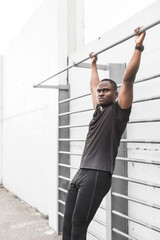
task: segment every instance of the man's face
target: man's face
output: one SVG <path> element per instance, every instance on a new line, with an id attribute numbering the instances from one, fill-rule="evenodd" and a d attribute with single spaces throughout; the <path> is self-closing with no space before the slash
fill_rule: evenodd
<path id="1" fill-rule="evenodd" d="M 116 91 L 114 91 L 113 87 L 109 81 L 102 81 L 104 82 L 100 82 L 97 88 L 97 98 L 98 102 L 102 108 L 104 108 L 114 103 L 118 95 L 118 92 Z"/>

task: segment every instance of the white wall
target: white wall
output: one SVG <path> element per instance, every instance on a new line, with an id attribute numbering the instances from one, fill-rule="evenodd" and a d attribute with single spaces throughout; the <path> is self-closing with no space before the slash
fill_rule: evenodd
<path id="1" fill-rule="evenodd" d="M 36 208 L 41 212 L 47 215 L 50 215 L 50 205 L 54 210 L 54 227 L 57 228 L 56 224 L 57 214 L 57 123 L 57 115 L 58 109 L 57 104 L 58 94 L 58 90 L 53 90 L 37 89 L 33 88 L 33 84 L 40 82 L 49 76 L 58 69 L 58 62 L 57 58 L 58 52 L 58 41 L 57 30 L 58 26 L 57 7 L 57 1 L 46 0 L 42 5 L 11 44 L 4 57 L 3 93 L 3 182 L 4 186 L 32 206 Z M 54 198 L 49 195 L 54 194 Z M 51 198 L 53 201 L 51 204 Z"/>
<path id="2" fill-rule="evenodd" d="M 83 12 L 83 1 L 79 4 L 77 0 L 73 1 L 57 0 L 46 0 L 25 26 L 12 43 L 6 52 L 4 57 L 3 74 L 3 115 L 2 119 L 3 123 L 3 186 L 44 214 L 49 215 L 49 221 L 50 225 L 54 230 L 58 230 L 58 148 L 58 90 L 52 89 L 33 88 L 34 85 L 51 76 L 60 69 L 66 67 L 68 54 L 74 51 L 82 46 L 84 42 Z M 67 84 L 66 73 L 45 83 L 49 85 Z M 71 21 L 74 22 L 74 28 L 67 23 Z M 1 176 L 1 164 L 0 166 L 0 178 Z"/>
<path id="3" fill-rule="evenodd" d="M 3 58 L 4 57 L 0 56 L 0 184 L 2 184 L 2 174 L 3 176 L 2 167 L 3 166 L 2 163 L 3 165 L 2 158 L 2 62 Z"/>
<path id="4" fill-rule="evenodd" d="M 75 53 L 70 58 L 70 63 L 78 61 L 87 57 L 89 53 L 93 51 L 96 52 L 132 33 L 137 26 L 145 26 L 159 19 L 160 2 L 156 1 L 155 3 L 110 31 L 104 34 L 101 38 L 94 41 Z M 141 67 L 137 75 L 137 79 L 140 79 L 160 73 L 159 67 L 160 45 L 160 25 L 159 25 L 147 31 L 146 38 L 144 42 L 145 49 L 142 55 Z M 133 38 L 103 53 L 98 56 L 98 63 L 102 64 L 115 63 L 128 63 L 134 50 L 135 43 Z M 75 68 L 70 70 L 69 81 L 71 88 L 70 96 L 73 97 L 89 93 L 90 69 Z M 160 167 L 142 164 L 131 164 L 128 165 L 128 176 L 133 178 L 155 183 L 160 183 L 160 177 L 159 168 Z M 136 124 L 128 125 L 128 139 L 159 139 L 160 123 L 146 123 L 142 124 Z M 129 202 L 128 212 L 129 216 L 140 220 L 158 227 L 160 227 L 159 212 L 153 209 Z M 135 144 L 128 144 L 128 157 L 147 159 L 151 159 L 159 161 L 160 157 L 160 149 L 159 145 Z M 142 103 L 133 105 L 130 119 L 158 118 L 160 114 L 160 100 Z M 143 187 L 137 184 L 133 184 L 129 183 L 128 192 L 129 196 L 159 204 L 160 194 L 160 190 L 149 187 Z M 134 99 L 159 95 L 160 83 L 160 78 L 144 83 L 135 85 L 134 90 Z M 159 240 L 159 233 L 155 231 L 150 230 L 132 222 L 129 222 L 129 234 L 137 239 L 143 239 L 148 240 L 150 239 Z M 92 116 L 92 112 L 87 113 L 82 113 L 70 116 L 70 125 L 88 124 Z M 70 109 L 71 111 L 90 108 L 92 108 L 91 97 L 85 98 L 71 102 Z M 71 129 L 70 138 L 81 139 L 85 139 L 88 128 L 77 128 Z M 84 143 L 81 144 L 77 142 L 71 142 L 71 152 L 82 153 Z M 100 236 L 104 238 L 104 233 L 105 229 L 101 229 L 94 221 L 89 228 L 97 234 L 99 231 Z M 76 156 L 71 156 L 71 164 L 78 167 L 80 162 L 80 157 Z M 107 76 L 107 72 L 99 71 L 101 79 Z M 70 174 L 73 176 L 75 172 L 73 169 Z M 105 221 L 102 215 L 100 220 Z M 99 210 L 96 216 L 100 215 Z"/>

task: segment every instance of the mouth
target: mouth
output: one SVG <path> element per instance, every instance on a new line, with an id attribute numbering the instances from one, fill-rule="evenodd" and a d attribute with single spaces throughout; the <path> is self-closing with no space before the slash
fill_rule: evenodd
<path id="1" fill-rule="evenodd" d="M 103 98 L 98 98 L 98 101 L 103 101 L 105 99 Z"/>

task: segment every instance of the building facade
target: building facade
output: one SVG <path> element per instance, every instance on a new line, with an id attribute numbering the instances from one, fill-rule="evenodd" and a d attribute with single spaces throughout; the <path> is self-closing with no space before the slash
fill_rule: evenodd
<path id="1" fill-rule="evenodd" d="M 40 84 L 37 88 L 33 87 L 67 66 L 86 58 L 91 51 L 97 52 L 128 36 L 139 25 L 146 26 L 159 20 L 160 1 L 156 2 L 131 18 L 104 34 L 99 38 L 84 47 L 84 10 L 83 1 L 56 1 L 46 0 L 36 13 L 30 20 L 12 43 L 5 54 L 1 59 L 1 102 L 3 107 L 0 111 L 1 117 L 1 154 L 0 175 L 3 186 L 44 214 L 49 216 L 49 220 L 51 227 L 58 232 L 62 232 L 63 217 L 65 200 L 68 184 L 79 166 L 89 122 L 93 114 L 91 97 L 89 93 L 90 70 L 85 61 L 85 66 L 74 67 L 53 78 Z M 88 239 L 95 239 L 114 240 L 119 239 L 158 240 L 160 236 L 160 219 L 159 215 L 160 205 L 160 174 L 159 170 L 160 162 L 159 132 L 160 128 L 160 95 L 159 91 L 160 83 L 159 57 L 160 53 L 160 24 L 148 29 L 144 44 L 145 48 L 134 88 L 134 100 L 129 124 L 121 142 L 113 179 L 113 186 L 107 197 L 103 201 L 89 229 Z M 132 38 L 98 55 L 99 73 L 100 78 L 110 77 L 116 80 L 120 84 L 126 65 L 129 61 L 134 50 L 135 43 L 133 38 Z M 64 98 L 69 100 L 63 102 Z"/>

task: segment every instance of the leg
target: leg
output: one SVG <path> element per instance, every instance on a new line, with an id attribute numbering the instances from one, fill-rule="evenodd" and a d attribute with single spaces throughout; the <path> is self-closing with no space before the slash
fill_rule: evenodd
<path id="1" fill-rule="evenodd" d="M 69 186 L 68 192 L 65 205 L 65 212 L 64 216 L 63 231 L 63 240 L 71 240 L 71 227 L 72 229 L 71 222 L 74 209 L 77 196 L 78 190 L 75 184 L 73 183 L 78 173 L 77 173 L 73 179 Z"/>
<path id="2" fill-rule="evenodd" d="M 84 170 L 83 168 L 83 174 L 81 180 L 79 184 L 79 191 L 77 196 L 76 203 L 72 219 L 72 227 L 71 240 L 86 240 L 87 229 L 89 224 L 93 218 L 104 196 L 106 195 L 110 188 L 111 182 L 111 174 L 107 172 L 100 171 L 94 170 Z"/>

